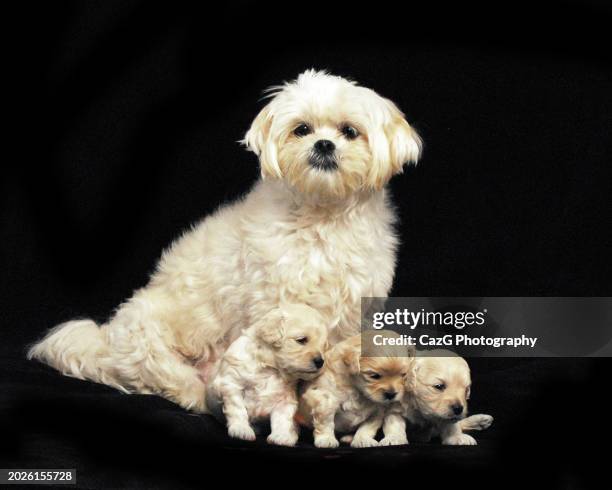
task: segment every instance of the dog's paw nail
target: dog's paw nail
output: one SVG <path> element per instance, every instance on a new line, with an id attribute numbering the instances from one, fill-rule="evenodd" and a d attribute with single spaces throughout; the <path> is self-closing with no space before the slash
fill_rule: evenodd
<path id="1" fill-rule="evenodd" d="M 228 427 L 228 432 L 229 436 L 235 438 L 249 441 L 253 441 L 256 439 L 256 435 L 253 429 L 249 425 L 243 424 L 236 424 Z"/>
<path id="2" fill-rule="evenodd" d="M 333 436 L 320 436 L 315 438 L 315 446 L 319 448 L 336 448 L 340 445 L 339 444 L 338 440 Z"/>
<path id="3" fill-rule="evenodd" d="M 298 436 L 293 434 L 270 434 L 267 438 L 267 442 L 270 444 L 282 446 L 291 446 L 289 447 L 295 446 L 298 440 Z"/>
<path id="4" fill-rule="evenodd" d="M 458 434 L 460 435 L 455 435 L 443 440 L 442 443 L 445 445 L 477 445 L 476 440 L 471 436 L 467 434 Z"/>
<path id="5" fill-rule="evenodd" d="M 394 436 L 390 436 L 383 438 L 379 443 L 380 446 L 386 446 L 405 445 L 409 444 L 409 442 L 406 437 Z"/>
<path id="6" fill-rule="evenodd" d="M 366 437 L 363 437 L 359 438 L 355 438 L 351 444 L 351 447 L 358 448 L 362 448 L 375 447 L 379 445 L 378 441 L 377 441 L 373 438 Z"/>

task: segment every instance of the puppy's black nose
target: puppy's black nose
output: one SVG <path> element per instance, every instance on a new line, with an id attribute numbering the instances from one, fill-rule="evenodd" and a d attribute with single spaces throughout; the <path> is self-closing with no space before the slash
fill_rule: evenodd
<path id="1" fill-rule="evenodd" d="M 332 153 L 335 149 L 335 146 L 333 142 L 329 140 L 318 140 L 314 145 L 315 150 L 320 153 L 323 154 L 328 154 Z"/>
<path id="2" fill-rule="evenodd" d="M 384 394 L 384 398 L 387 400 L 393 400 L 395 397 L 397 393 L 394 391 L 385 391 Z"/>
<path id="3" fill-rule="evenodd" d="M 463 411 L 463 406 L 460 404 L 454 404 L 450 406 L 452 410 L 455 415 L 460 415 Z"/>
<path id="4" fill-rule="evenodd" d="M 319 356 L 315 358 L 312 361 L 316 368 L 319 369 L 324 365 L 324 360 L 322 359 L 323 358 Z"/>

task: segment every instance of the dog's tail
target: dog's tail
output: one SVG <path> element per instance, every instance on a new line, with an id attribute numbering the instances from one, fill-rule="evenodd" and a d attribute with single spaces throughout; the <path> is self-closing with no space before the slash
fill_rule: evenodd
<path id="1" fill-rule="evenodd" d="M 104 326 L 100 327 L 91 319 L 69 321 L 59 325 L 50 330 L 45 337 L 30 347 L 27 354 L 27 359 L 35 359 L 51 366 L 65 375 L 109 385 L 124 391 L 128 391 L 119 381 L 113 372 L 112 366 L 103 361 L 108 358 L 109 347 L 105 337 Z"/>

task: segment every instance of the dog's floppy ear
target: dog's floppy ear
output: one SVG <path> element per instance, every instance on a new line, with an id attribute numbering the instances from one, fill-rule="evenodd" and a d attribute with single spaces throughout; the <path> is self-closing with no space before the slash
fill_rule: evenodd
<path id="1" fill-rule="evenodd" d="M 347 369 L 350 374 L 358 374 L 360 371 L 360 350 L 350 347 L 348 347 L 343 350 L 340 357 L 344 365 Z"/>
<path id="2" fill-rule="evenodd" d="M 418 367 L 418 362 L 415 358 L 411 364 L 411 366 L 407 374 L 404 379 L 405 388 L 408 393 L 414 393 L 416 389 L 416 383 Z"/>
<path id="3" fill-rule="evenodd" d="M 416 131 L 406 120 L 403 114 L 392 101 L 383 98 L 384 114 L 376 124 L 376 128 L 370 136 L 370 143 L 373 156 L 373 164 L 370 169 L 367 180 L 369 185 L 380 191 L 393 175 L 401 173 L 405 164 L 418 162 L 422 149 L 422 141 Z"/>
<path id="4" fill-rule="evenodd" d="M 280 309 L 274 309 L 259 320 L 254 326 L 257 337 L 267 344 L 276 347 L 280 347 L 284 336 L 284 318 Z"/>
<path id="5" fill-rule="evenodd" d="M 278 163 L 277 152 L 277 144 L 271 134 L 273 119 L 273 113 L 272 106 L 274 101 L 270 101 L 260 112 L 256 117 L 242 142 L 248 149 L 256 154 L 259 158 L 261 169 L 262 178 L 270 177 L 277 178 L 281 178 L 282 174 Z"/>
<path id="6" fill-rule="evenodd" d="M 418 162 L 422 149 L 422 140 L 414 129 L 405 119 L 402 113 L 395 107 L 397 113 L 391 123 L 386 129 L 387 138 L 389 142 L 390 154 L 390 159 L 393 175 L 401 172 L 405 164 Z"/>
<path id="7" fill-rule="evenodd" d="M 422 366 L 422 358 L 417 354 L 412 363 L 412 366 L 406 379 L 406 383 L 405 384 L 407 391 L 411 393 L 415 393 L 417 388 L 418 378 L 419 372 Z"/>
<path id="8" fill-rule="evenodd" d="M 469 400 L 470 399 L 471 391 L 471 385 L 469 385 L 466 389 L 466 400 Z"/>

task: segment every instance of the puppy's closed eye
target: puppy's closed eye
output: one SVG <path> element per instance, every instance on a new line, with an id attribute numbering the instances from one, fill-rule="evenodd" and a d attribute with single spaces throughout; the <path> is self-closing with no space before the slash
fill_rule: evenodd
<path id="1" fill-rule="evenodd" d="M 377 380 L 381 378 L 382 377 L 379 373 L 373 372 L 369 372 L 365 374 L 371 379 L 376 380 Z"/>

